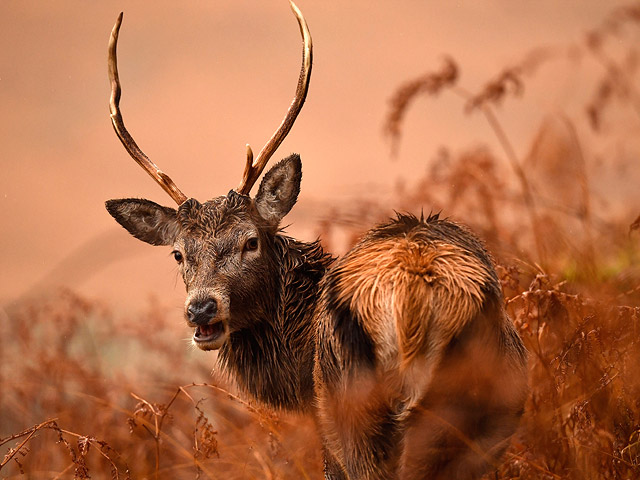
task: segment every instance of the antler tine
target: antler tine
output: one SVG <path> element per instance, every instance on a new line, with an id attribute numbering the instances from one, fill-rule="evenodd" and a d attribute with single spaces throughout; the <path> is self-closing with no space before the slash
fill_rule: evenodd
<path id="1" fill-rule="evenodd" d="M 299 8 L 290 0 L 290 4 L 299 24 L 303 41 L 303 55 L 302 64 L 295 96 L 280 126 L 259 153 L 254 162 L 251 148 L 247 144 L 247 160 L 242 180 L 236 192 L 247 196 L 264 169 L 270 158 L 288 134 L 301 110 L 307 95 L 310 80 L 312 65 L 312 39 L 307 24 Z"/>
<path id="2" fill-rule="evenodd" d="M 168 175 L 163 172 L 143 153 L 125 127 L 119 106 L 121 91 L 117 65 L 117 44 L 119 31 L 124 13 L 120 13 L 111 33 L 108 50 L 108 69 L 111 86 L 110 107 L 110 116 L 115 131 L 118 137 L 130 155 L 171 197 L 178 205 L 182 204 L 187 198 L 178 188 Z"/>

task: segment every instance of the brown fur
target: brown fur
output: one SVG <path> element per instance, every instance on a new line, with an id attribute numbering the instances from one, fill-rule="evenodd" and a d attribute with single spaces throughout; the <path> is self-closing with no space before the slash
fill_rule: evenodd
<path id="1" fill-rule="evenodd" d="M 490 275 L 487 268 L 459 247 L 439 241 L 431 242 L 419 237 L 419 232 L 410 232 L 405 237 L 362 242 L 350 252 L 331 273 L 337 276 L 338 300 L 347 301 L 351 310 L 356 311 L 364 320 L 364 327 L 376 345 L 389 347 L 390 351 L 385 361 L 399 362 L 402 368 L 407 367 L 417 355 L 424 354 L 431 348 L 441 348 L 468 323 L 479 310 L 483 302 L 482 285 L 488 282 Z M 436 344 L 428 345 L 428 334 L 432 322 L 438 322 L 437 328 L 442 338 L 430 338 Z M 396 346 L 399 350 L 399 355 L 395 355 Z"/>

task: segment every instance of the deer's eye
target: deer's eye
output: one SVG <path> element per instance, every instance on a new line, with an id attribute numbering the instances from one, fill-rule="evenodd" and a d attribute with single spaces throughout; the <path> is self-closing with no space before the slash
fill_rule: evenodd
<path id="1" fill-rule="evenodd" d="M 175 259 L 178 263 L 182 263 L 183 261 L 183 255 L 177 250 L 173 250 L 172 253 Z"/>
<path id="2" fill-rule="evenodd" d="M 258 249 L 259 243 L 258 238 L 254 237 L 248 238 L 244 246 L 244 251 L 254 251 Z"/>

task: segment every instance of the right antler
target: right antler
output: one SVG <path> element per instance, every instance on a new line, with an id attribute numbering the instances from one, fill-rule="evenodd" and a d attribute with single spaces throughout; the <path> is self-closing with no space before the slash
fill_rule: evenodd
<path id="1" fill-rule="evenodd" d="M 236 191 L 241 194 L 248 195 L 251 189 L 264 169 L 269 160 L 291 129 L 297 117 L 301 110 L 307 95 L 310 79 L 312 64 L 312 42 L 309 30 L 303 15 L 296 5 L 290 0 L 291 7 L 298 21 L 303 39 L 303 60 L 295 96 L 284 118 L 279 127 L 267 143 L 262 149 L 254 162 L 251 147 L 247 144 L 247 159 L 242 181 Z"/>
<path id="2" fill-rule="evenodd" d="M 168 175 L 163 172 L 143 153 L 125 127 L 120 110 L 119 104 L 121 93 L 117 64 L 117 56 L 116 51 L 119 31 L 124 13 L 120 13 L 111 33 L 108 50 L 108 69 L 111 86 L 110 109 L 112 123 L 118 137 L 130 155 L 171 197 L 180 206 L 187 198 L 178 188 Z"/>

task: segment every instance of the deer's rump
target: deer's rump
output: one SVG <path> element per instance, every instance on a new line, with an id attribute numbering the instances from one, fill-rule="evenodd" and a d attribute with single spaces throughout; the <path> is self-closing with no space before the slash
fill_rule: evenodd
<path id="1" fill-rule="evenodd" d="M 469 231 L 454 223 L 431 216 L 425 220 L 410 216 L 400 216 L 395 220 L 371 230 L 358 245 L 332 267 L 325 278 L 316 320 L 318 329 L 315 374 L 318 420 L 327 452 L 328 478 L 472 478 L 482 473 L 503 452 L 508 438 L 516 428 L 526 394 L 526 354 L 520 338 L 504 311 L 501 290 L 492 262 L 484 247 Z"/>

